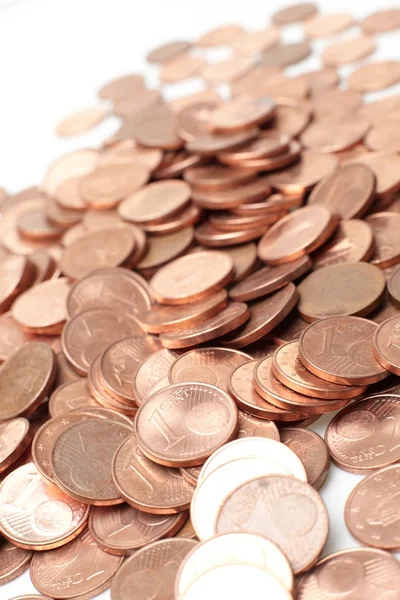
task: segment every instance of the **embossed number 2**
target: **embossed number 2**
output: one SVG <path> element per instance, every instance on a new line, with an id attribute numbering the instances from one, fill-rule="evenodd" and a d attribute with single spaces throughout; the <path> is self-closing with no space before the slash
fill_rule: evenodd
<path id="1" fill-rule="evenodd" d="M 157 408 L 151 416 L 151 418 L 165 439 L 167 443 L 165 450 L 168 450 L 183 440 L 185 436 L 183 435 L 180 436 L 175 433 L 170 426 L 165 420 L 163 416 L 160 413 L 159 408 Z"/>

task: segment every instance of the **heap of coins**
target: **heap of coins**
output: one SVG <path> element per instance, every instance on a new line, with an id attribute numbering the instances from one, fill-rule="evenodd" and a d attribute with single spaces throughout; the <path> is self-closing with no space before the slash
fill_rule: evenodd
<path id="1" fill-rule="evenodd" d="M 40 599 L 87 600 L 111 587 L 111 600 L 202 600 L 209 598 L 400 600 L 400 564 L 388 551 L 400 548 L 400 382 L 400 202 L 400 95 L 366 103 L 365 94 L 400 83 L 400 60 L 375 61 L 356 66 L 345 81 L 338 69 L 375 53 L 375 35 L 400 28 L 400 9 L 382 10 L 356 24 L 350 14 L 319 15 L 313 3 L 301 3 L 275 13 L 270 27 L 249 33 L 239 25 L 221 26 L 193 42 L 176 41 L 152 50 L 146 59 L 159 67 L 160 82 L 172 84 L 194 77 L 205 81 L 204 91 L 167 102 L 160 90 L 148 88 L 141 74 L 129 74 L 104 85 L 99 92 L 102 103 L 65 118 L 56 128 L 60 136 L 80 135 L 114 113 L 121 121 L 118 131 L 100 147 L 75 151 L 51 163 L 40 186 L 2 195 L 0 229 L 0 514 L 0 583 L 7 583 L 28 569 Z M 353 488 L 345 507 L 345 522 L 359 546 L 324 556 L 329 527 L 329 515 L 319 492 L 328 475 L 331 461 L 341 469 L 366 476 Z M 358 35 L 324 46 L 321 69 L 293 77 L 284 69 L 309 57 L 312 41 L 358 26 Z M 288 44 L 281 42 L 282 31 L 292 23 L 303 29 L 304 41 Z M 202 51 L 216 46 L 231 48 L 231 59 L 211 63 Z M 324 414 L 333 412 L 323 439 L 308 427 Z"/>

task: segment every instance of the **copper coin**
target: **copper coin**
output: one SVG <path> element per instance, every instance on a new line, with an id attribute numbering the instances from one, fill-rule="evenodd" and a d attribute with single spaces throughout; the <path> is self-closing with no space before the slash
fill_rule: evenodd
<path id="1" fill-rule="evenodd" d="M 56 280 L 46 281 L 41 283 L 28 290 L 15 301 L 12 308 L 12 315 L 16 322 L 25 330 L 35 333 L 46 333 L 50 330 L 54 333 L 60 333 L 67 317 L 67 312 L 66 308 L 68 296 L 71 288 L 68 282 L 65 278 L 55 279 Z"/>
<path id="2" fill-rule="evenodd" d="M 278 428 L 273 421 L 264 420 L 252 415 L 239 411 L 239 428 L 238 439 L 249 437 L 265 437 L 276 441 L 280 441 L 280 436 Z"/>
<path id="3" fill-rule="evenodd" d="M 35 270 L 34 282 L 35 284 L 40 283 L 53 277 L 56 270 L 56 262 L 50 254 L 46 249 L 42 248 L 30 255 L 29 260 L 34 266 Z"/>
<path id="4" fill-rule="evenodd" d="M 227 393 L 214 386 L 198 383 L 179 383 L 153 394 L 139 410 L 135 422 L 135 429 L 139 445 L 145 455 L 160 464 L 177 467 L 194 466 L 201 464 L 218 448 L 236 436 L 238 428 L 238 417 L 236 405 Z"/>
<path id="5" fill-rule="evenodd" d="M 169 376 L 170 381 L 175 384 L 193 381 L 212 384 L 224 390 L 227 390 L 229 377 L 232 371 L 237 367 L 251 360 L 250 356 L 241 351 L 214 347 L 216 348 L 200 348 L 193 350 L 187 352 L 177 359 L 170 369 Z"/>
<path id="6" fill-rule="evenodd" d="M 163 64 L 159 74 L 160 80 L 165 83 L 177 83 L 196 76 L 200 76 L 202 71 L 207 64 L 205 60 L 201 57 L 188 54 L 182 54 L 182 55 L 170 60 Z"/>
<path id="7" fill-rule="evenodd" d="M 307 479 L 308 483 L 318 490 L 322 487 L 327 477 L 330 464 L 330 457 L 328 449 L 323 439 L 316 433 L 310 430 L 299 427 L 285 427 L 280 430 L 281 441 L 295 452 L 303 462 L 307 473 Z"/>
<path id="8" fill-rule="evenodd" d="M 258 130 L 254 128 L 240 131 L 225 133 L 219 133 L 205 132 L 195 137 L 186 143 L 185 147 L 188 152 L 196 154 L 202 157 L 207 157 L 214 156 L 224 151 L 234 149 L 249 142 L 258 136 Z M 191 168 L 191 165 L 187 165 L 188 169 L 185 169 L 184 173 Z M 244 176 L 242 180 L 246 180 Z M 197 165 L 198 161 L 194 163 Z"/>
<path id="9" fill-rule="evenodd" d="M 274 421 L 295 421 L 302 418 L 302 414 L 279 408 L 269 403 L 262 398 L 255 389 L 253 385 L 253 380 L 255 368 L 259 360 L 252 360 L 236 368 L 231 374 L 229 380 L 229 391 L 234 398 L 240 408 L 247 413 L 262 419 L 270 419 Z"/>
<path id="10" fill-rule="evenodd" d="M 226 248 L 224 251 L 228 253 L 231 257 L 233 259 L 235 275 L 233 281 L 235 283 L 241 280 L 247 276 L 254 270 L 258 262 L 256 245 L 251 242 L 250 243 L 244 244 L 234 247 Z"/>
<path id="11" fill-rule="evenodd" d="M 372 102 L 363 105 L 358 112 L 358 114 L 365 118 L 373 125 L 380 123 L 395 115 L 397 117 L 400 107 L 400 103 L 398 95 L 392 95 L 392 96 L 380 98 Z"/>
<path id="12" fill-rule="evenodd" d="M 341 119 L 354 113 L 362 106 L 362 96 L 360 92 L 353 90 L 345 90 L 334 88 L 322 92 L 313 98 L 313 102 L 312 104 L 315 117 L 323 120 L 329 118 L 335 118 L 336 123 Z"/>
<path id="13" fill-rule="evenodd" d="M 126 121 L 131 118 L 135 118 L 136 115 L 142 111 L 161 104 L 162 102 L 162 97 L 160 91 L 153 89 L 142 88 L 135 91 L 134 95 L 126 96 L 115 101 L 113 105 L 113 111 L 115 115 Z M 113 164 L 119 164 L 118 160 L 111 163 Z M 109 165 L 110 163 L 105 163 Z"/>
<path id="14" fill-rule="evenodd" d="M 42 341 L 49 344 L 51 347 L 54 338 L 43 336 L 40 338 L 24 331 L 16 322 L 13 318 L 11 312 L 7 312 L 0 316 L 0 361 L 3 362 L 9 358 L 26 343 L 32 341 Z"/>
<path id="15" fill-rule="evenodd" d="M 104 149 L 99 158 L 99 164 L 118 163 L 123 162 L 141 164 L 145 166 L 151 171 L 157 168 L 162 159 L 162 151 L 158 149 L 151 149 L 138 146 L 134 140 L 127 140 Z"/>
<path id="16" fill-rule="evenodd" d="M 328 533 L 328 517 L 326 509 L 318 493 L 308 484 L 295 478 L 271 475 L 266 477 L 260 477 L 244 484 L 231 493 L 220 510 L 217 521 L 216 529 L 218 534 L 243 531 L 263 535 L 278 545 L 288 558 L 294 573 L 298 573 L 308 569 L 316 562 L 326 541 Z M 239 517 L 240 506 L 243 501 L 250 505 L 247 511 Z M 302 540 L 300 552 L 298 545 L 299 538 Z M 259 512 L 262 503 L 262 519 Z M 296 542 L 292 540 L 295 532 Z M 257 503 L 258 510 L 254 510 Z"/>
<path id="17" fill-rule="evenodd" d="M 381 90 L 399 83 L 400 79 L 400 62 L 395 60 L 382 60 L 384 61 L 374 62 L 360 67 L 351 73 L 348 79 L 348 84 L 349 88 L 363 92 L 363 93 Z"/>
<path id="18" fill-rule="evenodd" d="M 270 120 L 273 116 L 275 105 L 271 98 L 264 96 L 246 96 L 244 95 L 218 107 L 211 114 L 209 120 L 209 126 L 212 130 L 226 132 L 240 130 L 260 125 Z"/>
<path id="19" fill-rule="evenodd" d="M 209 224 L 214 228 L 222 232 L 229 232 L 244 231 L 248 229 L 260 228 L 264 228 L 278 221 L 281 217 L 285 216 L 286 212 L 282 212 L 280 213 L 268 213 L 264 215 L 237 215 L 233 213 L 213 213 L 209 218 Z"/>
<path id="20" fill-rule="evenodd" d="M 202 190 L 196 189 L 192 190 L 192 200 L 197 206 L 211 210 L 219 210 L 232 209 L 242 205 L 248 202 L 254 202 L 261 201 L 270 194 L 271 189 L 266 178 L 261 177 L 233 188 L 224 190 Z"/>
<path id="21" fill-rule="evenodd" d="M 208 165 L 190 168 L 185 171 L 184 177 L 187 182 L 195 188 L 199 189 L 203 189 L 211 191 L 217 191 L 230 188 L 254 179 L 254 173 L 239 169 L 228 167 L 221 165 Z"/>
<path id="22" fill-rule="evenodd" d="M 77 415 L 83 420 L 87 417 L 93 418 L 97 419 L 97 418 L 118 423 L 129 427 L 133 432 L 133 423 L 132 419 L 115 410 L 96 405 L 97 406 L 92 406 L 82 407 L 78 409 L 74 409 L 69 416 L 73 416 Z"/>
<path id="23" fill-rule="evenodd" d="M 190 196 L 190 186 L 183 181 L 167 180 L 165 181 L 151 183 L 140 190 L 130 195 L 123 201 L 119 207 L 119 213 L 122 218 L 128 221 L 139 223 L 165 218 L 185 207 L 189 200 Z"/>
<path id="24" fill-rule="evenodd" d="M 172 177 L 178 177 L 182 175 L 187 168 L 198 165 L 203 164 L 204 160 L 199 154 L 190 154 L 183 150 L 176 152 L 165 153 L 163 163 L 159 166 L 154 173 L 154 179 L 168 179 Z"/>
<path id="25" fill-rule="evenodd" d="M 189 42 L 178 40 L 180 41 L 170 42 L 160 46 L 154 49 L 146 55 L 146 60 L 151 63 L 163 63 L 172 59 L 186 52 L 190 49 L 191 44 Z"/>
<path id="26" fill-rule="evenodd" d="M 79 379 L 78 381 L 66 383 L 55 389 L 50 398 L 49 403 L 49 412 L 52 417 L 58 417 L 63 416 L 76 409 L 90 406 L 94 406 L 98 405 L 90 395 L 87 387 L 87 383 L 86 379 Z"/>
<path id="27" fill-rule="evenodd" d="M 191 522 L 190 515 L 182 529 L 174 536 L 178 538 L 193 539 L 197 540 L 196 534 L 193 528 L 193 526 Z"/>
<path id="28" fill-rule="evenodd" d="M 270 28 L 247 32 L 243 32 L 243 34 L 237 37 L 231 42 L 231 46 L 235 54 L 247 56 L 253 56 L 266 49 L 273 46 L 279 42 L 280 36 L 279 28 L 271 27 Z"/>
<path id="29" fill-rule="evenodd" d="M 112 411 L 110 412 L 134 417 L 137 412 L 137 408 L 135 404 L 131 403 L 129 404 L 121 401 L 110 394 L 108 390 L 104 385 L 100 368 L 100 360 L 101 354 L 95 358 L 90 367 L 88 375 L 88 389 L 98 403 L 103 407 Z"/>
<path id="30" fill-rule="evenodd" d="M 366 134 L 369 128 L 369 123 L 364 119 L 356 115 L 351 115 L 342 117 L 339 121 L 326 119 L 319 121 L 313 121 L 301 135 L 301 142 L 306 149 L 324 152 L 338 152 L 353 146 L 362 140 Z"/>
<path id="31" fill-rule="evenodd" d="M 35 410 L 46 396 L 54 381 L 55 375 L 55 355 L 48 345 L 38 342 L 29 342 L 11 356 L 3 365 L 0 375 L 0 392 L 2 400 L 0 407 L 0 420 L 7 420 L 28 414 Z"/>
<path id="32" fill-rule="evenodd" d="M 99 419 L 93 419 L 73 424 L 58 437 L 51 450 L 50 462 L 57 485 L 72 497 L 87 503 L 100 506 L 117 504 L 121 502 L 121 498 L 112 481 L 111 472 L 111 463 L 115 452 L 121 444 L 132 432 L 129 427 L 116 422 Z"/>
<path id="33" fill-rule="evenodd" d="M 284 319 L 296 305 L 298 300 L 298 293 L 293 283 L 288 283 L 286 286 L 265 298 L 254 302 L 249 306 L 250 314 L 250 318 L 242 327 L 228 335 L 221 342 L 228 347 L 240 348 L 248 345 L 263 337 Z"/>
<path id="34" fill-rule="evenodd" d="M 121 495 L 127 503 L 136 508 L 147 513 L 158 514 L 171 514 L 180 512 L 188 508 L 193 494 L 193 487 L 183 479 L 178 470 L 164 467 L 148 459 L 143 453 L 137 443 L 136 436 L 132 435 L 119 447 L 114 456 L 112 470 L 114 483 Z"/>
<path id="35" fill-rule="evenodd" d="M 317 12 L 317 6 L 312 3 L 300 2 L 288 6 L 274 13 L 272 17 L 273 22 L 280 26 L 287 25 L 304 21 L 315 15 Z"/>
<path id="36" fill-rule="evenodd" d="M 325 64 L 326 64 L 338 67 L 350 63 L 355 62 L 368 56 L 374 52 L 376 48 L 376 43 L 373 37 L 361 35 L 334 43 L 324 48 L 321 56 Z"/>
<path id="37" fill-rule="evenodd" d="M 188 302 L 196 301 L 210 295 L 225 286 L 233 278 L 233 261 L 230 256 L 221 252 L 208 250 L 187 255 L 178 259 L 161 268 L 151 280 L 151 288 L 158 302 L 165 304 L 184 304 Z M 212 270 L 209 269 L 212 264 Z"/>
<path id="38" fill-rule="evenodd" d="M 146 400 L 149 395 L 158 390 L 158 386 L 161 385 L 160 390 L 169 385 L 168 375 L 170 367 L 179 356 L 180 353 L 166 349 L 162 349 L 157 351 L 150 355 L 144 360 L 136 371 L 133 380 L 133 387 L 136 404 L 140 406 Z"/>
<path id="39" fill-rule="evenodd" d="M 374 34 L 384 33 L 398 29 L 400 26 L 400 11 L 396 8 L 391 9 L 385 9 L 376 11 L 362 20 L 360 24 L 363 31 L 367 33 Z"/>
<path id="40" fill-rule="evenodd" d="M 393 152 L 395 153 L 399 151 L 400 147 L 398 133 L 398 119 L 391 119 L 390 116 L 386 120 L 378 123 L 370 129 L 365 139 L 365 143 L 368 148 L 373 151 Z"/>
<path id="41" fill-rule="evenodd" d="M 205 33 L 201 37 L 196 40 L 196 46 L 205 47 L 211 47 L 223 45 L 229 45 L 232 41 L 244 33 L 243 28 L 239 25 L 222 25 Z"/>
<path id="42" fill-rule="evenodd" d="M 99 97 L 112 101 L 121 97 L 128 95 L 144 86 L 144 79 L 142 75 L 136 74 L 129 74 L 117 78 L 106 84 L 99 90 Z"/>
<path id="43" fill-rule="evenodd" d="M 398 307 L 400 306 L 400 267 L 395 269 L 394 269 L 390 277 L 388 284 L 388 291 L 391 299 L 394 304 Z"/>
<path id="44" fill-rule="evenodd" d="M 332 458 L 339 467 L 347 471 L 364 474 L 376 469 L 388 466 L 398 461 L 399 450 L 392 432 L 397 425 L 397 414 L 400 398 L 396 395 L 386 394 L 377 396 L 371 396 L 355 403 L 339 412 L 329 424 L 325 434 L 325 440 L 328 445 Z"/>
<path id="45" fill-rule="evenodd" d="M 400 311 L 395 304 L 392 303 L 388 295 L 387 294 L 384 298 L 382 303 L 376 311 L 369 315 L 370 320 L 380 324 L 392 317 L 400 315 Z"/>
<path id="46" fill-rule="evenodd" d="M 45 598 L 45 596 L 33 594 L 34 595 L 29 594 L 29 595 L 18 596 L 11 599 L 12 600 L 51 600 L 47 595 Z"/>
<path id="47" fill-rule="evenodd" d="M 162 235 L 148 236 L 146 243 L 147 246 L 145 254 L 137 265 L 137 269 L 144 274 L 148 273 L 150 276 L 154 274 L 154 270 L 183 254 L 189 248 L 193 241 L 194 237 L 194 232 L 193 227 L 189 226 L 172 233 Z"/>
<path id="48" fill-rule="evenodd" d="M 249 57 L 239 56 L 219 62 L 213 63 L 209 65 L 203 70 L 202 75 L 207 84 L 212 85 L 223 83 L 229 83 L 236 80 L 250 71 L 254 63 L 254 57 Z"/>
<path id="49" fill-rule="evenodd" d="M 275 377 L 272 367 L 273 358 L 271 356 L 261 360 L 255 368 L 254 373 L 254 385 L 257 392 L 268 402 L 275 405 L 279 408 L 286 410 L 309 414 L 321 414 L 342 408 L 348 404 L 350 400 L 346 398 L 341 397 L 337 399 L 316 398 L 299 393 L 289 388 L 283 384 Z"/>
<path id="50" fill-rule="evenodd" d="M 361 481 L 352 491 L 345 504 L 345 518 L 346 524 L 352 535 L 363 544 L 384 549 L 393 549 L 399 547 L 399 538 L 397 512 L 398 484 L 399 466 L 393 465 L 372 473 Z"/>
<path id="51" fill-rule="evenodd" d="M 178 212 L 163 219 L 157 222 L 150 222 L 142 224 L 142 231 L 148 233 L 152 233 L 160 235 L 180 231 L 185 228 L 198 222 L 202 216 L 202 212 L 199 208 L 192 204 L 189 204 Z"/>
<path id="52" fill-rule="evenodd" d="M 205 222 L 198 226 L 195 233 L 195 237 L 198 243 L 205 247 L 216 248 L 237 245 L 261 238 L 269 225 L 262 224 L 259 227 L 254 221 L 254 227 L 241 230 L 227 231 L 222 231 L 214 226 L 211 222 Z"/>
<path id="53" fill-rule="evenodd" d="M 337 72 L 334 68 L 330 67 L 324 67 L 326 68 L 317 69 L 303 74 L 294 79 L 304 80 L 306 83 L 312 95 L 319 93 L 328 88 L 333 88 L 339 84 L 339 76 Z"/>
<path id="54" fill-rule="evenodd" d="M 89 521 L 89 530 L 96 542 L 104 551 L 118 555 L 128 555 L 133 553 L 139 548 L 167 536 L 172 536 L 180 529 L 187 519 L 186 513 L 179 513 L 175 515 L 152 515 L 142 512 L 127 504 L 123 504 L 116 507 L 95 507 L 91 513 Z"/>
<path id="55" fill-rule="evenodd" d="M 64 137 L 79 135 L 91 129 L 100 123 L 107 116 L 108 110 L 105 106 L 101 106 L 100 105 L 86 108 L 76 112 L 68 116 L 58 123 L 56 130 L 57 135 Z"/>
<path id="56" fill-rule="evenodd" d="M 54 385 L 56 388 L 64 384 L 72 381 L 76 381 L 80 379 L 80 377 L 67 360 L 62 350 L 61 349 L 56 351 L 56 362 L 57 370 Z"/>
<path id="57" fill-rule="evenodd" d="M 292 99 L 282 98 L 277 98 L 273 125 L 275 130 L 290 137 L 296 137 L 304 130 L 311 118 L 311 110 L 303 105 L 305 104 Z"/>
<path id="58" fill-rule="evenodd" d="M 118 164 L 101 165 L 81 179 L 79 186 L 80 193 L 85 202 L 90 206 L 99 209 L 106 209 L 115 207 L 123 199 L 145 185 L 149 177 L 149 171 L 144 165 L 136 163 L 130 164 Z"/>
<path id="59" fill-rule="evenodd" d="M 330 265 L 341 263 L 352 263 L 369 260 L 372 256 L 374 252 L 374 241 L 371 227 L 364 221 L 357 219 L 352 219 L 347 221 L 341 221 L 335 233 L 329 241 L 313 255 L 313 268 L 316 269 Z"/>
<path id="60" fill-rule="evenodd" d="M 220 102 L 200 102 L 191 104 L 178 112 L 178 128 L 180 136 L 186 141 L 189 141 L 197 137 L 209 133 L 208 125 L 208 121 L 211 113 L 215 108 L 219 106 Z"/>
<path id="61" fill-rule="evenodd" d="M 392 266 L 400 262 L 400 241 L 397 234 L 400 223 L 400 215 L 388 212 L 380 212 L 367 217 L 366 221 L 371 227 L 373 232 L 375 243 L 375 252 L 372 258 L 371 263 L 381 268 Z"/>
<path id="62" fill-rule="evenodd" d="M 400 164 L 400 160 L 397 155 L 389 153 L 367 152 L 362 154 L 358 154 L 355 158 L 351 159 L 348 164 L 360 163 L 365 165 L 371 169 L 374 173 L 376 178 L 376 191 L 378 198 L 382 198 L 391 193 L 399 189 L 400 185 L 400 178 L 398 173 L 398 169 Z"/>
<path id="63" fill-rule="evenodd" d="M 396 315 L 388 319 L 380 324 L 374 335 L 373 342 L 373 348 L 374 356 L 385 369 L 398 375 L 400 374 L 400 345 L 398 341 L 400 329 L 400 318 Z"/>
<path id="64" fill-rule="evenodd" d="M 338 163 L 334 156 L 310 152 L 303 152 L 301 161 L 294 166 L 284 170 L 280 173 L 274 174 L 269 177 L 269 181 L 272 186 L 280 191 L 290 194 L 302 192 L 313 187 L 324 177 L 332 173 Z"/>
<path id="65" fill-rule="evenodd" d="M 281 155 L 289 150 L 290 145 L 290 141 L 288 137 L 278 132 L 265 130 L 261 133 L 260 137 L 257 138 L 244 146 L 234 150 L 224 152 L 219 155 L 218 159 L 225 164 L 235 166 L 236 163 L 239 167 L 242 161 L 260 158 L 268 158 Z"/>
<path id="66" fill-rule="evenodd" d="M 41 593 L 51 594 L 56 600 L 90 598 L 109 588 L 113 577 L 122 563 L 123 557 L 111 556 L 99 548 L 89 532 L 85 531 L 71 543 L 53 553 L 48 552 L 36 553 L 30 567 L 30 573 L 33 584 Z"/>
<path id="67" fill-rule="evenodd" d="M 237 302 L 232 302 L 225 308 L 215 316 L 204 319 L 198 324 L 184 330 L 172 332 L 168 332 L 160 335 L 160 341 L 163 346 L 167 348 L 176 349 L 187 348 L 213 340 L 218 337 L 223 336 L 233 331 L 232 335 L 235 335 L 235 331 L 248 320 L 251 314 L 246 304 Z"/>
<path id="68" fill-rule="evenodd" d="M 28 420 L 24 418 L 16 418 L 5 422 L 0 425 L 0 472 L 2 472 L 12 465 L 21 455 L 29 445 L 32 439 L 33 432 L 30 429 L 30 425 Z"/>
<path id="69" fill-rule="evenodd" d="M 246 301 L 255 299 L 269 294 L 283 287 L 292 281 L 300 277 L 310 270 L 312 264 L 309 257 L 306 255 L 294 261 L 274 267 L 265 267 L 255 272 L 248 276 L 242 281 L 231 288 L 229 292 L 230 297 L 236 301 Z"/>
<path id="70" fill-rule="evenodd" d="M 198 479 L 202 468 L 202 464 L 201 466 L 192 467 L 188 467 L 179 469 L 179 471 L 184 479 L 190 484 L 195 487 L 197 486 Z"/>
<path id="71" fill-rule="evenodd" d="M 76 314 L 67 324 L 64 329 L 61 340 L 63 350 L 68 360 L 76 371 L 82 375 L 87 374 L 90 366 L 95 358 L 100 354 L 113 342 L 132 335 L 137 335 L 141 333 L 141 328 L 132 321 L 128 320 L 123 313 L 119 313 L 108 308 L 94 308 Z"/>
<path id="72" fill-rule="evenodd" d="M 278 380 L 287 387 L 304 395 L 328 400 L 348 398 L 353 398 L 359 396 L 366 391 L 366 387 L 360 386 L 349 386 L 336 384 L 322 379 L 318 377 L 304 367 L 298 355 L 298 341 L 292 341 L 279 347 L 273 355 L 271 364 L 273 373 Z"/>
<path id="73" fill-rule="evenodd" d="M 133 138 L 136 142 L 145 147 L 170 150 L 180 149 L 183 145 L 183 141 L 178 135 L 176 117 L 166 105 L 162 104 L 158 104 L 140 111 L 133 115 L 129 120 L 124 122 L 120 129 L 112 138 L 111 143 L 118 142 Z"/>
<path id="74" fill-rule="evenodd" d="M 86 149 L 75 151 L 65 155 L 53 162 L 48 169 L 41 187 L 50 197 L 60 185 L 65 181 L 75 177 L 81 177 L 92 171 L 95 167 L 99 153 L 95 150 Z"/>
<path id="75" fill-rule="evenodd" d="M 253 216 L 269 214 L 278 214 L 279 218 L 284 217 L 283 212 L 291 209 L 300 207 L 303 202 L 303 194 L 284 195 L 279 193 L 274 193 L 265 200 L 257 202 L 247 202 L 237 207 L 233 208 L 232 212 L 237 215 L 246 216 L 251 215 Z"/>
<path id="76" fill-rule="evenodd" d="M 387 376 L 387 372 L 376 360 L 373 355 L 373 337 L 378 326 L 371 321 L 359 317 L 347 316 L 345 317 L 330 317 L 314 323 L 307 328 L 301 335 L 299 346 L 299 356 L 304 365 L 316 375 L 326 380 L 347 385 L 365 385 L 379 381 Z"/>
<path id="77" fill-rule="evenodd" d="M 235 97 L 245 94 L 252 94 L 262 92 L 264 89 L 264 84 L 269 82 L 280 81 L 282 78 L 282 72 L 280 68 L 256 64 L 250 71 L 231 83 L 230 87 L 232 96 Z"/>
<path id="78" fill-rule="evenodd" d="M 363 316 L 373 311 L 381 302 L 384 296 L 386 287 L 385 279 L 380 269 L 368 263 L 359 262 L 355 263 L 344 263 L 325 266 L 310 274 L 298 286 L 299 299 L 298 310 L 302 318 L 308 322 L 312 322 L 327 317 L 356 315 Z"/>
<path id="79" fill-rule="evenodd" d="M 0 504 L 1 508 L 0 523 L 2 534 L 16 545 L 29 549 L 43 550 L 55 548 L 66 544 L 77 536 L 85 527 L 89 512 L 89 506 L 72 499 L 60 491 L 48 485 L 42 481 L 36 468 L 31 462 L 18 468 L 8 475 L 1 485 L 0 490 Z M 29 502 L 23 502 L 24 495 L 29 496 Z"/>
<path id="80" fill-rule="evenodd" d="M 316 249 L 324 244 L 334 232 L 338 221 L 326 207 L 315 205 L 301 208 L 283 218 L 266 232 L 260 241 L 258 249 L 258 256 L 265 262 L 271 265 L 277 265 L 295 260 Z"/>
<path id="81" fill-rule="evenodd" d="M 32 551 L 29 551 L 16 546 L 3 539 L 0 543 L 0 583 L 3 585 L 15 579 L 28 569 L 33 553 Z"/>
<path id="82" fill-rule="evenodd" d="M 273 99 L 285 97 L 291 98 L 299 100 L 303 100 L 309 95 L 309 85 L 306 77 L 287 77 L 283 75 L 281 77 L 277 77 L 273 80 L 265 82 L 263 89 L 264 94 L 270 95 Z"/>
<path id="83" fill-rule="evenodd" d="M 341 13 L 337 13 L 325 15 L 316 15 L 309 19 L 303 24 L 303 29 L 306 36 L 313 39 L 316 38 L 321 38 L 331 36 L 341 32 L 349 28 L 353 23 L 353 18 L 351 14 L 343 12 Z"/>
<path id="84" fill-rule="evenodd" d="M 298 340 L 301 334 L 308 325 L 294 310 L 291 315 L 287 318 L 276 328 L 272 331 L 270 336 L 275 344 L 279 345 L 284 344 L 291 341 Z"/>
<path id="85" fill-rule="evenodd" d="M 11 255 L 1 259 L 0 272 L 1 276 L 0 299 L 0 310 L 3 312 L 9 309 L 15 298 L 29 287 L 33 283 L 34 277 L 34 269 L 32 263 L 22 256 Z"/>
<path id="86" fill-rule="evenodd" d="M 311 53 L 311 48 L 307 41 L 303 41 L 299 42 L 295 42 L 284 44 L 279 44 L 263 51 L 261 55 L 261 64 L 269 66 L 273 66 L 283 68 L 287 67 L 302 61 L 308 57 Z"/>
<path id="87" fill-rule="evenodd" d="M 298 162 L 301 152 L 301 146 L 296 140 L 292 140 L 289 144 L 288 150 L 276 156 L 271 157 L 249 158 L 238 163 L 235 164 L 243 169 L 253 170 L 258 172 L 265 171 L 275 171 L 291 165 Z"/>

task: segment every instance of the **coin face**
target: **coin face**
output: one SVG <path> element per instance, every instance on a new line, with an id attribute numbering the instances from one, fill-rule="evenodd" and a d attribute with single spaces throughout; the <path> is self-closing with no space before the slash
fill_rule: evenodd
<path id="1" fill-rule="evenodd" d="M 239 411 L 239 428 L 238 439 L 248 437 L 264 437 L 278 441 L 279 441 L 280 437 L 278 429 L 273 421 L 264 420 L 241 411 Z"/>
<path id="2" fill-rule="evenodd" d="M 55 333 L 59 333 L 66 319 L 66 301 L 71 287 L 65 278 L 55 280 L 43 282 L 30 289 L 19 297 L 12 307 L 12 315 L 19 325 L 26 330 L 36 333 L 45 333 L 51 328 L 56 328 Z"/>
<path id="3" fill-rule="evenodd" d="M 314 270 L 321 267 L 344 262 L 351 262 L 368 261 L 372 256 L 374 252 L 374 242 L 372 229 L 366 222 L 359 219 L 352 219 L 340 222 L 336 231 L 330 240 L 313 255 L 313 266 Z"/>
<path id="4" fill-rule="evenodd" d="M 330 457 L 328 449 L 322 438 L 316 433 L 310 430 L 299 427 L 283 427 L 280 433 L 281 441 L 295 452 L 301 460 L 306 470 L 308 483 L 318 490 L 322 486 L 326 479 L 328 474 L 330 463 Z"/>
<path id="5" fill-rule="evenodd" d="M 179 356 L 179 352 L 163 349 L 155 352 L 142 361 L 134 376 L 133 387 L 134 390 L 136 403 L 140 406 L 148 395 L 153 390 L 154 386 L 164 378 L 167 378 L 171 366 Z"/>
<path id="6" fill-rule="evenodd" d="M 375 334 L 373 342 L 373 348 L 374 354 L 379 363 L 388 370 L 396 374 L 400 374 L 400 349 L 397 343 L 397 338 L 399 334 L 400 326 L 400 320 L 397 315 L 386 320 L 380 324 Z"/>
<path id="7" fill-rule="evenodd" d="M 28 420 L 24 418 L 16 418 L 0 424 L 0 472 L 5 470 L 18 459 L 28 446 L 32 438 L 33 433 L 30 429 L 30 425 Z"/>
<path id="8" fill-rule="evenodd" d="M 31 560 L 33 553 L 32 551 L 18 547 L 3 539 L 0 544 L 0 580 L 1 584 L 5 584 L 16 578 L 29 568 L 29 564 Z"/>
<path id="9" fill-rule="evenodd" d="M 66 383 L 55 389 L 49 400 L 49 411 L 52 417 L 58 417 L 67 414 L 71 411 L 80 408 L 84 408 L 90 406 L 96 406 L 97 404 L 89 392 L 86 379 L 78 379 L 77 381 Z"/>

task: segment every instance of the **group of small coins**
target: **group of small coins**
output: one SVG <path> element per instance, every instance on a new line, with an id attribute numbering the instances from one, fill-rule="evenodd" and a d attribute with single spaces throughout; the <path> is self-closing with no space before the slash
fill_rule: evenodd
<path id="1" fill-rule="evenodd" d="M 388 551 L 400 547 L 400 383 L 400 246 L 400 95 L 365 104 L 363 94 L 400 83 L 400 60 L 365 63 L 341 83 L 336 68 L 374 53 L 377 34 L 400 28 L 400 9 L 379 11 L 359 23 L 361 34 L 326 46 L 320 70 L 289 78 L 283 69 L 309 56 L 310 40 L 336 34 L 356 24 L 349 14 L 318 15 L 315 5 L 304 2 L 275 13 L 271 27 L 250 33 L 233 24 L 210 31 L 195 42 L 177 41 L 152 50 L 147 60 L 160 66 L 160 80 L 171 84 L 195 76 L 205 79 L 207 90 L 168 103 L 137 74 L 124 76 L 104 86 L 99 93 L 105 104 L 78 112 L 60 123 L 57 130 L 63 136 L 85 132 L 113 112 L 123 125 L 101 148 L 76 151 L 51 164 L 40 187 L 2 196 L 0 230 L 0 452 L 0 583 L 6 583 L 28 569 L 39 594 L 25 598 L 88 600 L 111 586 L 111 600 L 203 600 L 207 598 L 297 600 L 400 598 L 400 564 Z M 328 533 L 328 514 L 318 491 L 327 478 L 331 458 L 340 469 L 367 475 L 353 490 L 344 509 L 347 528 L 361 545 L 320 559 Z M 198 49 L 221 45 L 231 48 L 232 58 L 208 65 Z M 300 23 L 307 41 L 289 44 L 279 42 L 282 27 Z M 339 410 L 327 427 L 325 440 L 308 428 L 321 414 Z M 217 89 L 227 83 L 231 96 L 224 101 Z"/>

